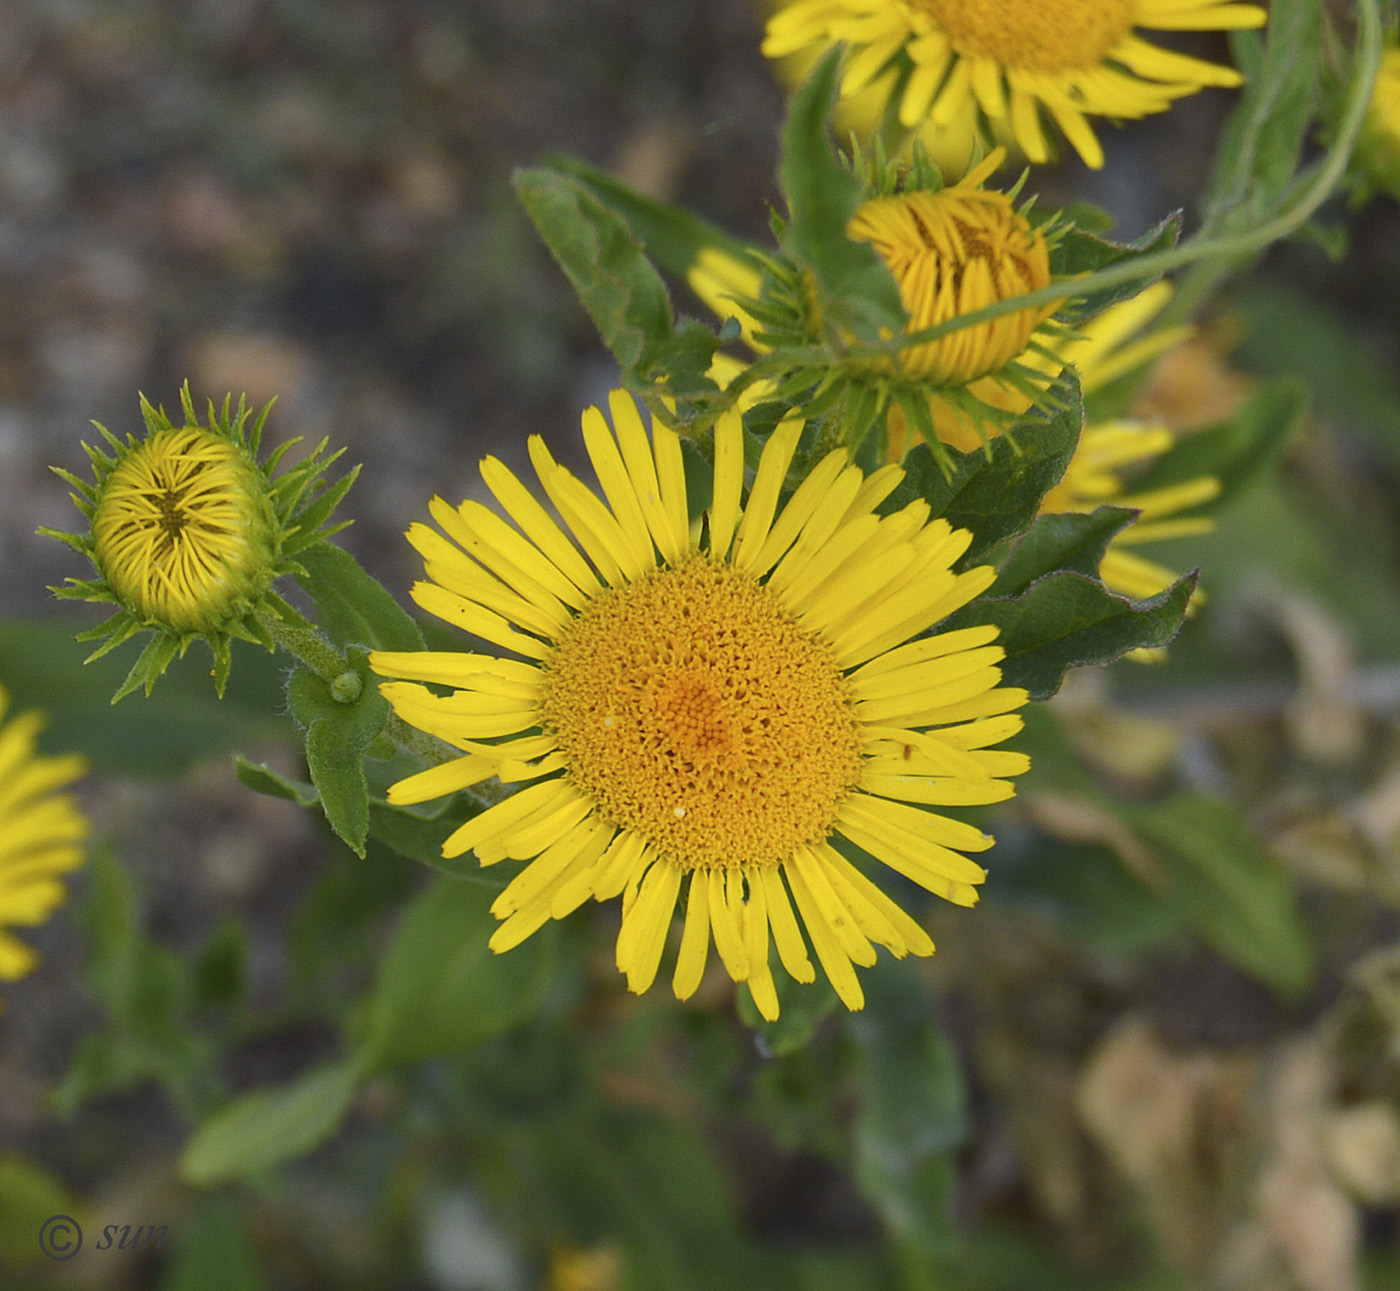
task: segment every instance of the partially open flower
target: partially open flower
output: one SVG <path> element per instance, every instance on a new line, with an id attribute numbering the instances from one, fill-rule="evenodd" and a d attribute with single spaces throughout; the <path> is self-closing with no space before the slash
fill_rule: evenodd
<path id="1" fill-rule="evenodd" d="M 216 633 L 246 613 L 270 586 L 274 575 L 275 517 L 264 477 L 251 457 L 234 441 L 197 425 L 156 432 L 120 457 L 99 488 L 92 518 L 93 561 L 119 601 L 143 622 L 179 632 Z"/>
<path id="2" fill-rule="evenodd" d="M 918 332 L 1007 299 L 1051 285 L 1049 252 L 1044 235 L 1016 210 L 1008 194 L 980 187 L 1001 156 L 995 153 L 959 183 L 935 192 L 919 191 L 872 199 L 861 206 L 847 228 L 850 238 L 872 244 L 891 271 L 909 317 L 909 332 Z M 1055 311 L 1053 304 L 1009 314 L 900 351 L 900 364 L 906 374 L 942 385 L 968 385 L 1001 369 L 1026 350 L 1038 326 Z"/>
<path id="3" fill-rule="evenodd" d="M 999 149 L 955 185 L 936 191 L 921 190 L 868 200 L 856 213 L 846 230 L 853 240 L 871 243 L 897 282 L 911 335 L 1051 284 L 1050 251 L 1045 233 L 1015 208 L 1010 194 L 981 187 L 1003 157 Z M 984 441 L 996 410 L 1019 415 L 1033 403 L 1035 386 L 1052 380 L 1025 363 L 1041 329 L 1062 301 L 1015 311 L 899 351 L 901 373 L 940 389 L 930 399 L 934 425 L 941 441 L 964 450 Z"/>
<path id="4" fill-rule="evenodd" d="M 39 531 L 66 543 L 90 558 L 99 576 L 92 580 L 68 579 L 70 587 L 53 589 L 59 596 L 118 605 L 117 613 L 79 640 L 107 639 L 91 658 L 96 658 L 144 629 L 156 633 L 115 698 L 144 684 L 147 694 L 162 671 L 196 639 L 206 639 L 214 653 L 216 686 L 222 695 L 230 664 L 229 643 L 234 636 L 272 646 L 264 616 L 300 619 L 272 590 L 275 580 L 300 568 L 290 557 L 343 526 L 324 527 L 354 478 L 354 471 L 328 488 L 322 475 L 340 453 L 322 457 L 325 441 L 306 459 L 274 479 L 275 469 L 291 443 L 285 444 L 260 465 L 257 452 L 267 409 L 252 423 L 242 402 L 231 419 L 227 398 L 220 412 L 210 406 L 207 425 L 199 423 L 187 387 L 181 392 L 185 425 L 177 426 L 142 399 L 147 436 L 122 441 L 99 426 L 111 453 L 85 445 L 97 479 L 92 485 L 65 471 L 57 472 L 78 490 L 72 497 L 91 523 L 87 534 Z"/>

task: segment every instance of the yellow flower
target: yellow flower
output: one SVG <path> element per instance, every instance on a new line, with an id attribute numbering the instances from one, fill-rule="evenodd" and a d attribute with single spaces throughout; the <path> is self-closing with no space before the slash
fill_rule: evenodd
<path id="1" fill-rule="evenodd" d="M 1357 157 L 1370 178 L 1393 194 L 1400 196 L 1400 48 L 1390 47 L 1382 56 L 1362 133 L 1357 146 Z"/>
<path id="2" fill-rule="evenodd" d="M 274 566 L 274 516 L 261 471 L 237 443 L 196 425 L 156 432 L 121 457 L 98 491 L 92 522 L 94 563 L 120 602 L 147 624 L 158 624 L 176 632 L 215 632 L 246 611 L 271 585 Z"/>
<path id="3" fill-rule="evenodd" d="M 1044 233 L 1014 208 L 1010 195 L 981 187 L 1005 154 L 999 148 L 958 183 L 937 191 L 917 191 L 869 200 L 859 208 L 847 227 L 850 238 L 872 244 L 896 280 L 912 334 L 997 303 L 1051 285 L 1049 250 Z M 1018 415 L 1034 402 L 1027 383 L 1036 379 L 1037 365 L 1027 362 L 1049 337 L 1041 328 L 1059 306 L 1055 303 L 1014 312 L 900 351 L 899 362 L 903 375 L 947 390 L 946 397 L 931 392 L 932 421 L 942 441 L 965 451 L 981 444 L 996 421 L 994 409 Z"/>
<path id="4" fill-rule="evenodd" d="M 1168 109 L 1173 100 L 1208 86 L 1235 86 L 1242 79 L 1234 70 L 1154 46 L 1139 35 L 1137 30 L 1215 30 L 1261 26 L 1266 14 L 1260 6 L 1221 0 L 792 0 L 770 19 L 762 52 L 776 59 L 813 47 L 824 50 L 844 41 L 850 51 L 841 86 L 843 96 L 855 95 L 893 65 L 897 74 L 889 93 L 899 96 L 899 120 L 910 128 L 928 117 L 937 125 L 949 125 L 974 107 L 995 127 L 1008 128 L 1031 162 L 1045 162 L 1051 154 L 1042 127 L 1042 112 L 1048 113 L 1089 167 L 1103 166 L 1102 150 L 1087 117 L 1133 119 Z"/>
<path id="5" fill-rule="evenodd" d="M 71 795 L 55 792 L 85 773 L 85 761 L 79 756 L 47 757 L 36 754 L 36 737 L 43 724 L 42 714 L 31 710 L 0 725 L 0 980 L 13 981 L 29 973 L 38 958 L 31 949 L 3 930 L 5 926 L 33 926 L 43 923 L 67 895 L 58 876 L 78 868 L 85 858 L 81 844 L 90 828 Z M 8 694 L 0 686 L 0 720 L 8 709 Z"/>
<path id="6" fill-rule="evenodd" d="M 394 785 L 391 802 L 423 802 L 493 777 L 536 781 L 466 822 L 445 841 L 443 854 L 529 861 L 496 900 L 492 950 L 505 951 L 588 900 L 623 899 L 616 963 L 638 994 L 653 984 L 678 902 L 686 913 L 672 988 L 684 1000 L 699 986 L 712 938 L 729 976 L 747 984 L 763 1017 L 779 1012 L 768 948 L 797 982 L 815 979 L 802 929 L 841 999 L 853 1010 L 864 1003 L 854 966 L 873 964 L 878 943 L 898 956 L 933 952 L 927 933 L 833 843 L 837 835 L 939 896 L 969 906 L 986 872 L 962 853 L 986 850 L 989 836 L 929 808 L 991 803 L 1008 798 L 1026 757 L 990 748 L 1018 731 L 1026 691 L 1001 686 L 994 627 L 921 635 L 991 585 L 992 569 L 952 570 L 972 536 L 934 519 L 921 499 L 884 518 L 874 513 L 904 474 L 893 465 L 866 478 L 840 448 L 820 460 L 779 513 L 779 498 L 803 425 L 784 421 L 766 443 L 744 506 L 744 431 L 735 412 L 716 424 L 713 502 L 697 536 L 691 529 L 679 437 L 658 422 L 649 437 L 630 395 L 611 396 L 612 427 L 596 408 L 583 414 L 584 438 L 607 503 L 552 459 L 538 436 L 529 445 L 537 476 L 573 540 L 497 459 L 482 462 L 484 480 L 521 533 L 478 502 L 430 507 L 446 537 L 420 524 L 408 530 L 428 573 L 412 594 L 421 607 L 510 653 L 373 653 L 370 665 L 395 680 L 381 689 L 400 717 L 465 754 Z"/>
<path id="7" fill-rule="evenodd" d="M 74 489 L 73 500 L 90 522 L 86 534 L 40 529 L 86 556 L 96 569 L 97 579 L 67 579 L 69 587 L 52 589 L 60 597 L 117 605 L 116 614 L 77 640 L 105 640 L 90 658 L 97 658 L 145 629 L 155 633 L 113 701 L 144 684 L 148 695 L 159 674 L 196 639 L 205 639 L 214 655 L 216 689 L 222 695 L 230 666 L 230 640 L 237 637 L 274 647 L 268 623 L 301 620 L 272 590 L 277 579 L 302 569 L 291 557 L 345 526 L 327 524 L 335 507 L 354 480 L 358 468 L 329 486 L 322 476 L 341 453 L 322 457 L 325 441 L 296 466 L 274 475 L 283 456 L 297 441 L 285 443 L 259 464 L 258 450 L 267 408 L 251 423 L 242 401 L 231 418 L 227 399 L 219 412 L 210 404 L 207 426 L 199 423 L 187 385 L 181 393 L 185 424 L 179 426 L 141 399 L 146 438 L 121 440 L 99 425 L 110 453 L 84 444 L 97 478 L 92 484 L 69 472 L 54 468 Z"/>
<path id="8" fill-rule="evenodd" d="M 1003 156 L 999 150 L 955 185 L 936 191 L 917 191 L 869 200 L 852 217 L 847 232 L 853 240 L 872 244 L 894 277 L 909 318 L 908 331 L 918 332 L 1007 299 L 1044 288 L 1051 283 L 1049 251 L 1044 235 L 1016 210 L 1008 194 L 980 187 Z M 900 351 L 900 365 L 907 375 L 943 386 L 965 386 L 1001 369 L 1024 352 L 1040 324 L 1055 311 L 1053 305 L 1015 312 Z"/>

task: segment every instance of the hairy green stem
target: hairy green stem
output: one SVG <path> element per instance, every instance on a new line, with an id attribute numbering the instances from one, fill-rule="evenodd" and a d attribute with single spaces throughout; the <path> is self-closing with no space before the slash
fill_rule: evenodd
<path id="1" fill-rule="evenodd" d="M 273 613 L 259 614 L 259 621 L 269 632 L 278 646 L 288 651 L 330 687 L 350 669 L 347 660 L 320 632 L 290 624 Z"/>

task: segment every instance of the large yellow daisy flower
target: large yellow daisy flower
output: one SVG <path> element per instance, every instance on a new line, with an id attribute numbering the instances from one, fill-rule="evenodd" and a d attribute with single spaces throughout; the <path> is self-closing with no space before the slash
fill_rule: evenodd
<path id="1" fill-rule="evenodd" d="M 425 558 L 428 579 L 413 590 L 418 605 L 519 658 L 486 653 L 373 653 L 385 696 L 402 719 L 460 749 L 464 756 L 406 779 L 389 791 L 395 803 L 427 801 L 488 778 L 536 781 L 466 822 L 445 841 L 443 854 L 529 861 L 497 898 L 493 950 L 505 951 L 588 900 L 623 897 L 616 963 L 638 994 L 653 984 L 678 902 L 686 913 L 672 987 L 685 1000 L 699 985 L 712 939 L 730 977 L 746 984 L 764 1017 L 778 1016 L 769 942 L 792 979 L 814 980 L 807 942 L 848 1008 L 864 1005 L 855 966 L 873 964 L 878 943 L 898 956 L 933 952 L 928 934 L 834 843 L 836 835 L 944 899 L 970 906 L 986 871 L 966 856 L 993 843 L 980 829 L 927 808 L 1001 802 L 1029 760 L 991 747 L 1018 731 L 1026 691 L 1002 686 L 994 627 L 930 634 L 931 628 L 994 581 L 990 567 L 952 571 L 972 536 L 930 516 L 921 499 L 884 518 L 874 513 L 904 474 L 892 465 L 866 478 L 840 448 L 819 461 L 779 512 L 778 501 L 803 425 L 783 422 L 765 446 L 745 503 L 743 428 L 734 413 L 716 426 L 713 502 L 698 532 L 691 530 L 679 437 L 658 423 L 649 437 L 630 395 L 611 396 L 612 428 L 597 408 L 583 414 L 583 433 L 606 502 L 552 458 L 538 436 L 528 446 L 540 482 L 564 529 L 496 458 L 482 462 L 483 479 L 520 531 L 478 502 L 430 507 L 445 535 L 415 524 L 407 536 Z"/>
<path id="2" fill-rule="evenodd" d="M 1173 100 L 1208 86 L 1235 86 L 1242 79 L 1235 70 L 1157 47 L 1140 37 L 1137 30 L 1215 30 L 1261 26 L 1266 12 L 1257 5 L 1221 0 L 790 0 L 769 22 L 763 53 L 777 59 L 814 46 L 824 49 L 843 42 L 850 50 L 841 85 L 842 96 L 858 93 L 893 64 L 909 73 L 890 87 L 900 93 L 899 118 L 910 128 L 928 117 L 941 126 L 959 119 L 974 104 L 994 126 L 1008 127 L 1031 162 L 1045 162 L 1050 154 L 1042 126 L 1042 110 L 1048 113 L 1089 167 L 1102 167 L 1104 155 L 1087 117 L 1131 119 L 1166 110 Z"/>
<path id="3" fill-rule="evenodd" d="M 3 929 L 42 924 L 67 895 L 59 876 L 79 867 L 85 858 L 81 844 L 90 827 L 70 795 L 55 792 L 85 773 L 85 761 L 76 755 L 49 757 L 36 754 L 36 741 L 44 716 L 31 710 L 0 725 L 0 980 L 14 981 L 28 973 L 38 960 L 35 952 Z M 8 694 L 0 686 L 0 719 L 8 708 Z"/>

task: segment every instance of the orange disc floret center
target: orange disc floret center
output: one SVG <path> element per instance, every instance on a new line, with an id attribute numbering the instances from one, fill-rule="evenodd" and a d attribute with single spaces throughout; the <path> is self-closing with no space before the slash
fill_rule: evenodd
<path id="1" fill-rule="evenodd" d="M 829 833 L 839 804 L 860 778 L 861 760 L 856 718 L 845 680 L 826 646 L 796 623 L 768 588 L 743 571 L 696 555 L 675 568 L 658 569 L 634 583 L 602 593 L 585 607 L 556 644 L 544 666 L 542 725 L 557 741 L 572 780 L 613 824 L 638 832 L 674 863 L 691 869 L 780 864 L 800 845 L 821 841 Z"/>
<path id="2" fill-rule="evenodd" d="M 920 331 L 1006 299 L 1048 286 L 1051 278 L 1048 247 L 1043 234 L 1015 209 L 1006 193 L 956 187 L 936 192 L 921 191 L 871 200 L 858 209 L 847 230 L 852 239 L 872 244 L 890 269 L 910 318 L 909 331 Z M 901 350 L 900 363 L 907 375 L 943 385 L 964 385 L 999 370 L 1025 350 L 1038 326 L 1055 311 L 1053 305 L 1023 310 L 955 331 L 935 341 Z"/>
<path id="3" fill-rule="evenodd" d="M 987 59 L 1004 67 L 1045 73 L 1095 67 L 1132 30 L 1136 11 L 1134 0 L 906 0 L 914 11 L 931 19 L 944 32 L 956 53 L 966 58 Z"/>

